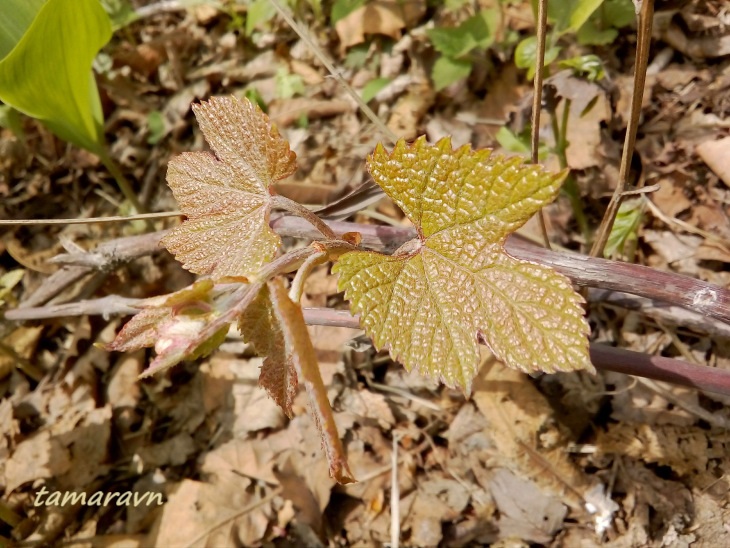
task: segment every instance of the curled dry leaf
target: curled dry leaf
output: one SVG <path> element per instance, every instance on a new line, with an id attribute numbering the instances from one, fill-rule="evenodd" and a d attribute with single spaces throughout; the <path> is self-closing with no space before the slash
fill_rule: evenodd
<path id="1" fill-rule="evenodd" d="M 566 173 L 552 174 L 540 166 L 523 164 L 521 159 L 492 155 L 490 150 L 472 151 L 468 145 L 453 151 L 449 137 L 432 146 L 422 137 L 409 147 L 402 139 L 389 155 L 380 144 L 367 162 L 372 178 L 401 208 L 417 229 L 417 237 L 390 256 L 372 252 L 350 252 L 341 257 L 333 270 L 340 275 L 339 285 L 377 347 L 390 346 L 391 355 L 407 367 L 468 391 L 479 362 L 478 338 L 483 338 L 495 355 L 510 367 L 524 371 L 594 370 L 588 355 L 588 325 L 584 317 L 581 297 L 573 291 L 568 279 L 549 268 L 509 256 L 504 249 L 505 238 L 556 197 Z"/>
<path id="2" fill-rule="evenodd" d="M 263 112 L 247 99 L 240 100 L 234 97 L 214 97 L 193 107 L 199 125 L 215 156 L 205 152 L 187 152 L 171 160 L 168 167 L 167 182 L 187 219 L 161 241 L 189 271 L 217 278 L 228 276 L 243 276 L 253 273 L 273 256 L 281 241 L 269 226 L 272 192 L 270 188 L 273 182 L 290 176 L 296 169 L 296 156 Z"/>

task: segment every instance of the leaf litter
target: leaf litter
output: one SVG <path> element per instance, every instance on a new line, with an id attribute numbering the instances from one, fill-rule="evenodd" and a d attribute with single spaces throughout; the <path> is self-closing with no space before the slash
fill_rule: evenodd
<path id="1" fill-rule="evenodd" d="M 401 541 L 413 545 L 468 545 L 520 541 L 560 545 L 597 544 L 598 508 L 609 516 L 603 539 L 616 546 L 727 545 L 728 438 L 692 413 L 676 408 L 679 400 L 727 419 L 727 400 L 664 386 L 665 394 L 613 374 L 599 376 L 600 382 L 584 382 L 570 374 L 531 379 L 503 368 L 504 380 L 475 379 L 472 402 L 453 390 L 405 372 L 382 353 L 343 351 L 325 379 L 352 472 L 362 482 L 338 488 L 329 478 L 316 431 L 300 394 L 291 400 L 295 418 L 248 422 L 265 400 L 252 397 L 256 376 L 241 371 L 261 365 L 235 334 L 228 334 L 220 353 L 139 383 L 135 379 L 151 360 L 145 353 L 101 355 L 91 343 L 109 343 L 120 322 L 96 319 L 45 321 L 26 334 L 3 320 L 2 341 L 19 356 L 3 375 L 3 398 L 0 402 L 3 503 L 27 522 L 16 530 L 4 523 L 2 535 L 45 542 L 123 539 L 135 546 L 189 544 L 225 545 L 317 541 L 332 544 L 372 545 L 389 541 L 392 437 L 397 436 Z M 203 149 L 203 137 L 193 130 L 190 102 L 256 88 L 280 112 L 287 112 L 287 100 L 275 97 L 274 64 L 288 65 L 300 47 L 281 23 L 260 30 L 250 46 L 230 31 L 232 13 L 195 11 L 157 14 L 129 27 L 136 44 L 119 35 L 124 48 L 105 50 L 115 61 L 100 86 L 109 97 L 107 133 L 125 171 L 161 210 L 175 207 L 163 181 L 167 160 L 183 150 Z M 669 216 L 713 229 L 730 200 L 719 160 L 695 155 L 696 146 L 726 138 L 727 76 L 723 57 L 710 64 L 675 53 L 654 84 L 649 87 L 638 151 L 646 183 L 672 187 L 673 195 L 654 200 Z M 117 214 L 115 207 L 102 196 L 115 193 L 109 177 L 93 161 L 53 140 L 41 126 L 25 123 L 25 141 L 0 128 L 0 216 L 7 218 L 73 217 Z M 480 119 L 499 116 L 519 134 L 519 97 L 527 96 L 528 84 L 516 77 L 505 90 L 494 89 L 500 77 L 488 78 L 485 98 L 477 72 L 468 83 L 424 96 L 403 91 L 377 107 L 404 135 L 417 136 L 434 117 L 453 118 L 459 111 L 481 113 L 489 101 L 489 114 L 467 116 L 477 147 L 496 145 Z M 312 116 L 296 152 L 304 169 L 295 180 L 330 185 L 335 196 L 363 180 L 362 162 L 378 140 L 350 109 L 323 119 Z M 646 316 L 600 304 L 590 314 L 599 340 L 621 340 L 630 348 L 693 356 L 699 362 L 729 369 L 726 343 L 680 327 L 676 339 L 655 336 L 662 328 Z M 728 285 L 722 264 L 694 252 L 705 239 L 650 215 L 639 232 L 638 261 Z M 120 268 L 101 282 L 88 279 L 55 298 L 68 301 L 81 291 L 151 297 L 187 286 L 193 280 L 169 259 L 157 255 L 153 260 Z M 602 141 L 599 150 L 582 151 L 593 164 L 577 174 L 589 210 L 596 210 L 617 165 L 611 146 L 622 129 L 621 109 L 607 93 L 612 115 L 572 133 L 571 143 Z M 131 227 L 89 225 L 83 229 L 12 228 L 19 245 L 3 257 L 2 272 L 19 267 L 16 258 L 49 256 L 60 251 L 59 236 L 75 235 L 84 246 L 130 233 Z M 41 485 L 51 489 L 160 491 L 166 498 L 161 508 L 35 507 L 32 502 Z M 721 2 L 689 2 L 677 12 L 686 41 L 665 36 L 658 44 L 689 53 L 694 34 L 715 46 L 698 52 L 722 53 Z M 403 27 L 402 49 L 389 50 L 377 35 L 369 35 L 370 56 L 425 81 L 418 72 L 428 55 L 415 27 L 424 20 Z M 563 197 L 547 209 L 554 239 L 577 250 L 581 240 L 562 213 Z M 325 77 L 304 92 L 311 101 L 347 98 Z M 147 113 L 162 111 L 167 132 L 157 146 L 148 145 Z M 22 301 L 43 285 L 47 275 L 29 272 L 12 296 Z M 507 15 L 524 8 L 525 16 L 504 19 L 510 30 L 531 33 L 529 7 L 509 6 Z M 614 58 L 607 67 L 615 74 L 630 75 L 630 63 Z M 556 526 L 529 517 L 566 515 Z M 264 72 L 252 66 L 259 53 L 268 55 Z M 513 70 L 512 63 L 496 60 L 500 72 Z M 396 210 L 384 200 L 377 210 L 390 213 Z M 313 60 L 304 60 L 316 73 L 326 74 Z M 333 304 L 323 289 L 318 302 Z M 285 135 L 298 129 L 284 124 L 281 131 Z M 484 390 L 485 381 L 505 388 Z M 233 388 L 249 384 L 248 394 Z"/>

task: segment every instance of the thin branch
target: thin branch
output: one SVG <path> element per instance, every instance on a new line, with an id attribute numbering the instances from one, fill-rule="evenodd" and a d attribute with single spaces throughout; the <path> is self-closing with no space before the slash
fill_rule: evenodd
<path id="1" fill-rule="evenodd" d="M 730 325 L 678 306 L 666 305 L 653 300 L 620 292 L 591 288 L 588 293 L 588 301 L 635 311 L 649 318 L 669 325 L 706 333 L 715 337 L 730 338 Z M 100 315 L 106 318 L 121 315 L 129 315 L 137 313 L 145 299 L 128 298 L 115 295 L 110 295 L 103 298 L 84 300 L 62 304 L 53 304 L 42 306 L 16 309 L 6 312 L 6 319 L 14 321 L 32 321 L 45 319 L 86 315 Z"/>
<path id="2" fill-rule="evenodd" d="M 678 306 L 730 323 L 730 291 L 716 285 L 675 273 L 663 272 L 647 267 L 571 253 L 558 253 L 535 246 L 517 235 L 513 235 L 506 241 L 506 251 L 516 258 L 550 266 L 568 277 L 578 285 L 623 292 Z M 90 253 L 96 254 L 103 264 L 102 268 L 110 269 L 131 259 L 158 251 L 164 231 L 106 242 Z M 391 253 L 415 235 L 412 229 L 387 226 L 369 225 L 344 222 L 330 222 L 329 225 L 338 236 L 348 232 L 359 232 L 362 236 L 362 246 Z M 66 287 L 94 270 L 90 268 L 68 266 L 66 271 L 56 273 L 47 280 L 53 282 L 23 302 L 19 308 L 34 307 L 45 303 Z M 293 216 L 286 215 L 272 219 L 272 228 L 281 235 L 313 239 L 319 238 L 320 234 L 307 221 Z M 302 262 L 309 256 L 310 251 L 303 251 Z M 16 311 L 7 311 L 5 316 L 10 319 Z"/>
<path id="3" fill-rule="evenodd" d="M 331 240 L 336 239 L 336 236 L 330 227 L 321 219 L 316 214 L 299 203 L 295 201 L 280 195 L 274 195 L 271 199 L 271 203 L 272 207 L 285 210 L 306 220 L 311 224 L 326 238 Z"/>
<path id="4" fill-rule="evenodd" d="M 143 220 L 163 218 L 176 217 L 183 215 L 181 212 L 175 211 L 171 212 L 166 212 L 150 213 L 127 216 L 112 216 L 83 218 L 61 219 L 32 219 L 10 220 L 0 220 L 0 226 L 21 225 L 25 226 L 28 225 L 38 226 L 49 225 L 62 225 L 85 224 L 125 222 L 129 222 L 139 220 Z"/>
<path id="5" fill-rule="evenodd" d="M 547 4 L 548 0 L 538 0 L 537 27 L 537 38 L 536 69 L 534 79 L 534 87 L 531 126 L 531 161 L 534 165 L 538 163 L 541 104 L 544 73 L 544 62 L 547 28 Z M 544 211 L 541 208 L 538 214 L 539 224 L 545 247 L 551 250 L 545 219 Z"/>
<path id="6" fill-rule="evenodd" d="M 590 344 L 590 358 L 597 369 L 639 376 L 695 388 L 699 390 L 727 395 L 730 395 L 730 371 L 692 364 L 675 359 L 649 355 L 595 343 Z M 106 298 L 62 305 L 55 305 L 38 309 L 25 309 L 6 312 L 7 319 L 18 320 L 58 317 L 80 314 L 132 314 L 140 311 L 137 307 L 144 299 L 127 299 L 120 297 L 104 297 Z M 360 329 L 359 317 L 351 315 L 349 311 L 326 308 L 304 308 L 303 313 L 306 324 Z M 234 315 L 240 313 L 240 305 Z M 251 298 L 251 292 L 245 296 Z"/>
<path id="7" fill-rule="evenodd" d="M 726 395 L 730 395 L 730 371 L 691 364 L 675 359 L 649 355 L 596 343 L 590 343 L 590 356 L 593 364 L 598 369 L 623 373 L 691 387 L 704 391 Z M 311 325 L 323 325 L 353 328 L 360 328 L 359 318 L 352 316 L 346 311 L 315 308 L 304 308 L 305 321 Z"/>
<path id="8" fill-rule="evenodd" d="M 618 182 L 600 226 L 590 254 L 595 257 L 602 255 L 628 184 L 632 156 L 634 151 L 645 86 L 649 52 L 652 32 L 654 5 L 654 0 L 643 0 L 640 4 L 640 10 L 638 16 L 638 39 L 635 62 L 633 90 L 625 140 L 623 149 Z"/>
<path id="9" fill-rule="evenodd" d="M 549 266 L 568 277 L 578 285 L 624 292 L 684 307 L 702 314 L 730 323 L 730 291 L 715 285 L 679 274 L 659 271 L 648 267 L 586 256 L 575 253 L 558 253 L 533 245 L 517 235 L 512 235 L 507 241 L 505 246 L 508 253 L 516 258 Z M 339 222 L 333 222 L 329 225 L 339 234 L 354 231 L 361 233 L 363 246 L 392 252 L 415 235 L 412 229 Z M 281 217 L 271 224 L 279 234 L 300 237 L 313 237 L 313 232 L 304 221 L 291 217 Z"/>

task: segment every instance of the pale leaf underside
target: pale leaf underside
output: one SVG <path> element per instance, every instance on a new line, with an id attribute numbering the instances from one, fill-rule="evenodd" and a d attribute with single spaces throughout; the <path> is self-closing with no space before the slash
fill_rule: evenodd
<path id="1" fill-rule="evenodd" d="M 497 357 L 509 366 L 525 371 L 593 370 L 587 352 L 588 326 L 583 316 L 582 301 L 565 278 L 546 267 L 512 258 L 502 248 L 507 235 L 521 226 L 537 210 L 554 199 L 565 174 L 551 174 L 537 166 L 524 166 L 520 160 L 489 156 L 489 151 L 471 151 L 467 146 L 453 151 L 447 138 L 432 146 L 421 139 L 409 147 L 401 141 L 390 155 L 380 145 L 369 160 L 369 168 L 375 180 L 415 223 L 419 235 L 402 254 L 388 256 L 372 252 L 354 252 L 343 255 L 335 267 L 347 299 L 378 347 L 389 345 L 392 356 L 410 368 L 468 390 L 479 363 L 478 339 L 482 337 Z"/>
<path id="2" fill-rule="evenodd" d="M 226 276 L 243 276 L 253 273 L 273 256 L 281 241 L 268 225 L 271 202 L 270 186 L 275 181 L 288 176 L 296 169 L 294 154 L 263 113 L 251 102 L 230 97 L 214 97 L 193 107 L 200 126 L 215 155 L 204 152 L 184 153 L 169 162 L 167 179 L 181 210 L 188 218 L 163 239 L 163 244 L 192 272 L 219 278 Z"/>

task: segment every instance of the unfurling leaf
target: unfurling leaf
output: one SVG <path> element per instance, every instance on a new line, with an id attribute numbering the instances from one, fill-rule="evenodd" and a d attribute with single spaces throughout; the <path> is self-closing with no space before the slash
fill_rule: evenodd
<path id="1" fill-rule="evenodd" d="M 283 385 L 291 379 L 288 369 L 289 364 L 293 364 L 296 373 L 303 383 L 310 401 L 312 415 L 322 438 L 322 442 L 329 464 L 330 475 L 341 483 L 350 483 L 355 481 L 349 469 L 333 416 L 326 389 L 321 377 L 315 353 L 303 316 L 301 307 L 290 299 L 282 281 L 278 278 L 269 282 L 249 308 L 255 315 L 250 318 L 243 317 L 239 326 L 245 338 L 253 342 L 258 352 L 262 352 L 266 348 L 274 352 L 268 356 L 269 366 L 277 370 L 271 376 L 287 375 L 288 379 L 275 381 L 281 388 L 288 391 Z M 264 325 L 258 327 L 253 324 L 259 319 Z M 263 331 L 268 327 L 274 327 L 270 334 Z M 285 398 L 291 397 L 286 393 Z"/>
<path id="2" fill-rule="evenodd" d="M 647 200 L 642 194 L 634 198 L 624 200 L 620 206 L 606 244 L 604 251 L 604 257 L 609 258 L 617 258 L 624 253 L 625 249 L 636 243 L 638 237 L 637 232 L 640 226 L 646 206 Z"/>
<path id="3" fill-rule="evenodd" d="M 163 244 L 189 271 L 217 278 L 228 276 L 245 276 L 255 272 L 272 257 L 282 240 L 268 227 L 271 204 L 271 184 L 292 174 L 296 168 L 295 155 L 264 113 L 247 99 L 240 100 L 233 97 L 214 97 L 193 107 L 199 125 L 215 156 L 205 152 L 190 152 L 182 154 L 169 162 L 167 182 L 187 219 L 162 240 Z"/>
<path id="4" fill-rule="evenodd" d="M 217 314 L 212 298 L 213 281 L 209 280 L 197 281 L 193 286 L 171 294 L 147 300 L 144 309 L 133 317 L 106 348 L 109 351 L 126 352 L 154 346 L 157 355 L 150 365 L 141 376 L 146 377 L 175 365 L 185 359 L 193 359 L 207 355 L 218 347 L 223 341 L 228 331 L 227 324 L 213 332 L 208 336 L 205 331 Z"/>
<path id="5" fill-rule="evenodd" d="M 239 320 L 238 327 L 245 341 L 251 343 L 258 355 L 265 357 L 259 379 L 259 384 L 282 409 L 289 418 L 293 418 L 292 403 L 298 389 L 298 379 L 291 356 L 287 351 L 282 328 L 273 310 L 268 287 L 264 286 Z"/>
<path id="6" fill-rule="evenodd" d="M 333 270 L 340 275 L 339 285 L 377 347 L 389 345 L 391 355 L 410 369 L 469 390 L 479 362 L 478 340 L 483 338 L 494 354 L 508 366 L 528 372 L 543 371 L 593 370 L 588 354 L 589 327 L 583 316 L 582 298 L 574 292 L 567 278 L 544 266 L 514 259 L 502 247 L 507 236 L 525 223 L 529 217 L 556 197 L 566 173 L 551 174 L 539 166 L 523 164 L 521 159 L 495 156 L 488 150 L 473 151 L 467 146 L 452 151 L 450 139 L 443 139 L 431 146 L 421 137 L 410 147 L 401 140 L 389 155 L 380 144 L 368 161 L 368 168 L 376 183 L 395 201 L 417 228 L 417 237 L 390 256 L 372 252 L 350 252 L 341 257 Z"/>

